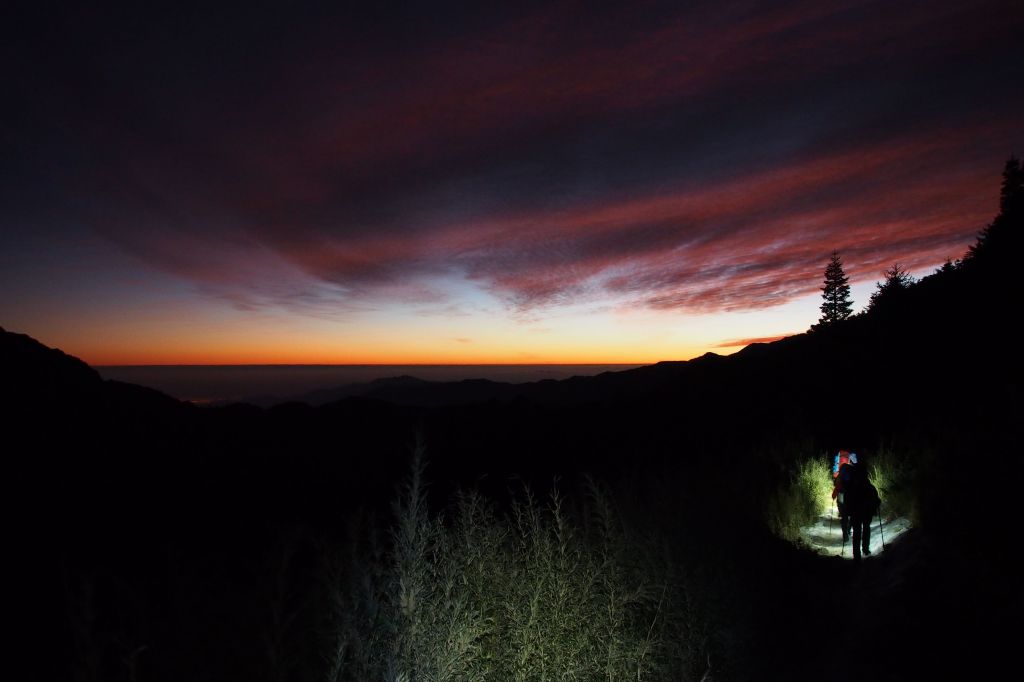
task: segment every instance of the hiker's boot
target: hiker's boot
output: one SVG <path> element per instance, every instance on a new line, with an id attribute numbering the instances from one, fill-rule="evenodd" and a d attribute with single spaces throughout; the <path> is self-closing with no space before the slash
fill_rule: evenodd
<path id="1" fill-rule="evenodd" d="M 869 556 L 871 555 L 871 551 L 867 548 L 865 548 L 862 550 L 862 554 L 865 556 Z"/>

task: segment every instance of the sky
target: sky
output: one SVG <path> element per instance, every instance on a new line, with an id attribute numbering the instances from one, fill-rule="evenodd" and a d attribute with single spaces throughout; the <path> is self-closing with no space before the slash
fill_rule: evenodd
<path id="1" fill-rule="evenodd" d="M 540 3 L 249 3 L 242 9 L 205 3 L 33 3 L 4 22 L 0 72 L 5 86 L 0 163 L 0 324 L 96 364 L 417 363 L 643 363 L 733 352 L 747 343 L 802 332 L 817 320 L 823 271 L 833 249 L 841 254 L 859 310 L 886 269 L 896 261 L 918 277 L 961 255 L 997 211 L 999 177 L 1005 158 L 1024 149 L 1024 13 L 1017 2 L 784 1 L 720 2 Z"/>

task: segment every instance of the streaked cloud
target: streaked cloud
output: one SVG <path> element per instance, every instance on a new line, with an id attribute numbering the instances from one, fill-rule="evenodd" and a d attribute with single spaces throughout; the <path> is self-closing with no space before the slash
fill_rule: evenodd
<path id="1" fill-rule="evenodd" d="M 570 3 L 545 3 L 509 10 L 481 7 L 396 10 L 394 16 L 349 16 L 342 10 L 294 10 L 285 28 L 274 10 L 256 9 L 244 20 L 211 10 L 206 31 L 179 36 L 169 24 L 141 22 L 122 44 L 110 43 L 105 32 L 132 21 L 70 14 L 30 52 L 40 73 L 14 79 L 26 93 L 24 114 L 12 130 L 20 160 L 32 158 L 32 196 L 49 192 L 61 200 L 47 215 L 48 224 L 84 225 L 142 262 L 190 283 L 199 294 L 252 314 L 274 310 L 333 320 L 395 306 L 425 314 L 464 316 L 490 304 L 525 322 L 574 305 L 703 313 L 762 310 L 817 292 L 826 256 L 839 249 L 854 281 L 874 280 L 895 260 L 919 274 L 962 251 L 995 211 L 999 166 L 1009 151 L 1020 149 L 1021 63 L 1013 46 L 1024 20 L 1011 2 L 882 3 L 858 0 L 830 3 L 793 0 L 759 6 L 748 3 L 652 3 L 597 9 Z"/>
<path id="2" fill-rule="evenodd" d="M 787 337 L 793 334 L 778 335 L 759 337 L 729 340 L 721 342 L 714 347 L 718 348 L 738 348 L 747 346 L 752 344 L 765 343 L 771 343 Z"/>

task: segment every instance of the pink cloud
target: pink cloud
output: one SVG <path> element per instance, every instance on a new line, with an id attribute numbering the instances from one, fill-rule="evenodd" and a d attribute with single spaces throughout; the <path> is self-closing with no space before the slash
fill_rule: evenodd
<path id="1" fill-rule="evenodd" d="M 124 140 L 109 162 L 116 191 L 104 180 L 97 187 L 122 214 L 102 210 L 93 219 L 101 231 L 132 253 L 248 310 L 271 305 L 326 311 L 353 309 L 381 300 L 436 307 L 447 301 L 428 281 L 453 277 L 493 292 L 517 312 L 595 300 L 667 310 L 712 311 L 766 308 L 816 291 L 827 254 L 839 249 L 855 282 L 874 279 L 894 260 L 919 270 L 959 255 L 992 214 L 1002 147 L 1018 136 L 1019 121 L 986 112 L 877 123 L 875 110 L 858 111 L 842 80 L 885 68 L 913 74 L 1009 31 L 987 7 L 900 5 L 875 22 L 876 4 L 864 2 L 823 3 L 798 0 L 755 11 L 745 5 L 667 12 L 663 22 L 640 22 L 630 10 L 592 17 L 571 6 L 548 7 L 502 26 L 389 54 L 378 47 L 355 62 L 320 45 L 266 76 L 265 90 L 250 101 L 212 97 L 196 127 L 215 120 L 194 149 L 174 138 Z M 605 124 L 627 142 L 646 140 L 644 126 L 666 126 L 665 140 L 705 107 L 713 115 L 732 114 L 769 137 L 778 128 L 780 139 L 753 140 L 733 131 L 750 162 L 716 168 L 711 151 L 688 166 L 672 156 L 636 181 L 627 166 L 634 157 L 603 152 Z M 768 106 L 767 100 L 808 84 L 822 87 L 842 105 L 822 105 L 821 134 L 785 117 L 806 113 Z M 550 167 L 563 162 L 572 170 L 562 186 L 546 182 Z M 224 112 L 242 110 L 249 114 L 225 126 Z M 573 190 L 574 176 L 603 178 Z M 713 120 L 696 140 L 718 134 Z M 683 143 L 672 150 L 682 158 L 690 151 Z"/>
<path id="2" fill-rule="evenodd" d="M 739 339 L 725 341 L 715 345 L 716 348 L 729 348 L 744 347 L 752 344 L 765 343 L 771 343 L 786 338 L 793 334 L 786 334 L 782 335 Z"/>

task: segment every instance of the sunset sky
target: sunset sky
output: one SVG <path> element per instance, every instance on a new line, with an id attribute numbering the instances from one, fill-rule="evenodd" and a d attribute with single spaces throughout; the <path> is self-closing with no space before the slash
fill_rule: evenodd
<path id="1" fill-rule="evenodd" d="M 175 3 L 37 3 L 2 29 L 4 100 L 0 173 L 0 324 L 97 364 L 256 363 L 640 363 L 735 351 L 745 343 L 803 331 L 817 319 L 822 273 L 833 248 L 842 255 L 859 310 L 885 269 L 897 261 L 919 277 L 962 253 L 997 211 L 1000 172 L 1007 156 L 1024 152 L 1024 15 L 1019 2 L 780 1 L 770 2 L 565 3 L 447 4 L 250 3 L 242 10 Z"/>

